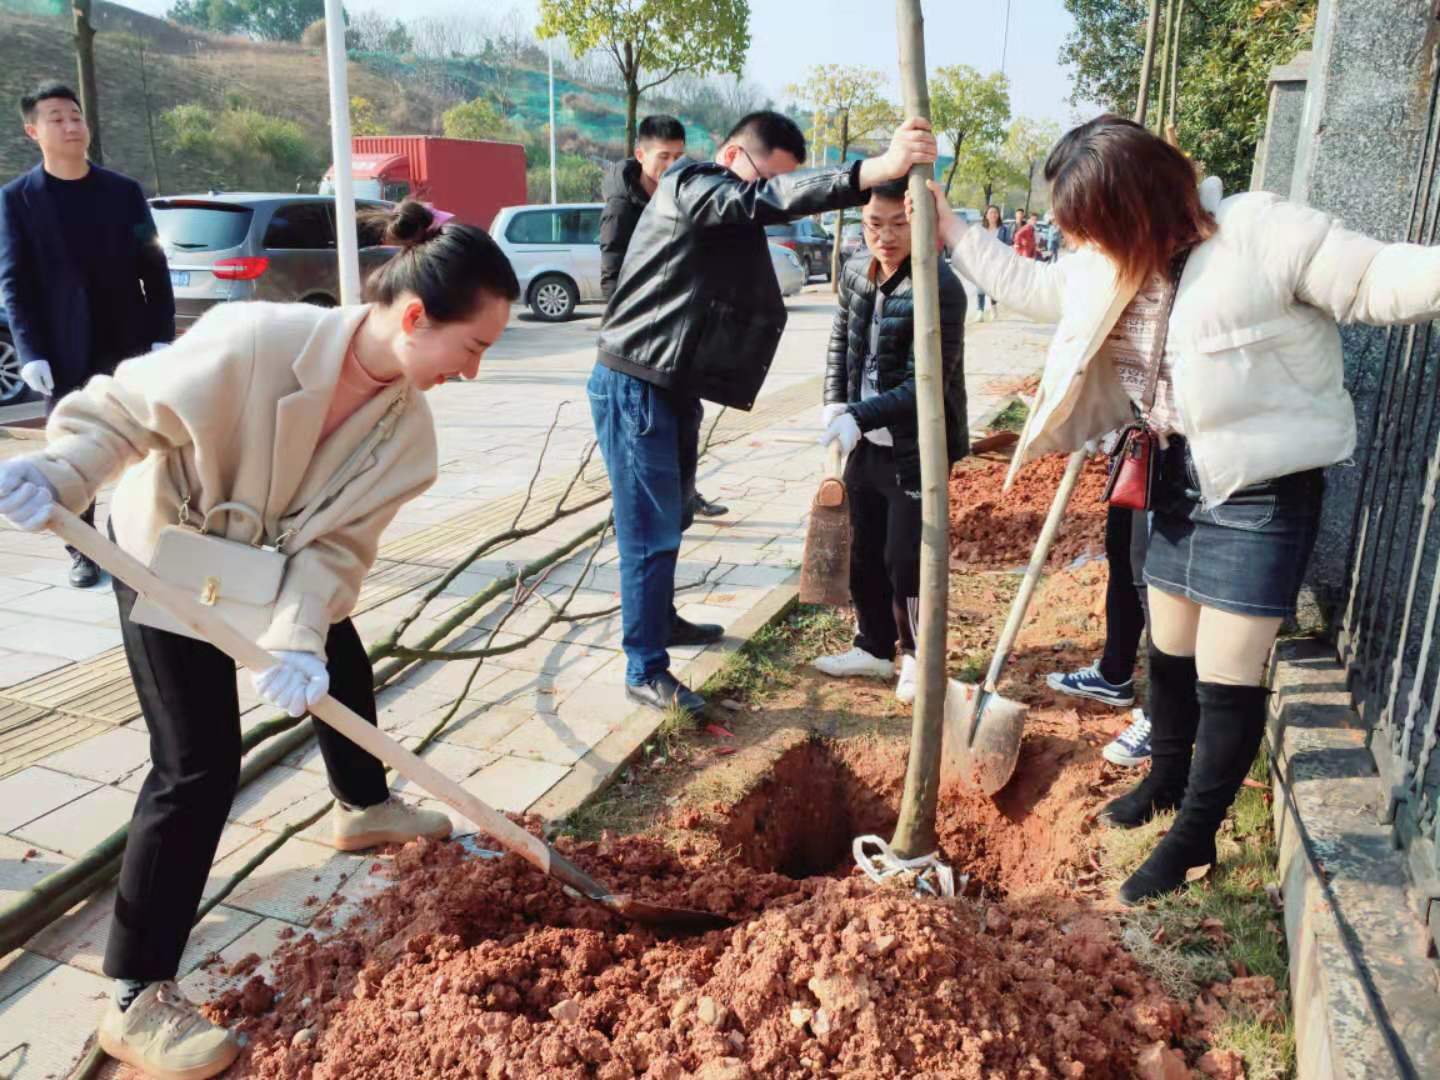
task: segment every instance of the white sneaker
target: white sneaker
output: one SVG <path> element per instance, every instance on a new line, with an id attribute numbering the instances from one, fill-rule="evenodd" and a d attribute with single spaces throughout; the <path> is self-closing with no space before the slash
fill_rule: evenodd
<path id="1" fill-rule="evenodd" d="M 436 811 L 420 809 L 392 796 L 384 802 L 367 808 L 349 809 L 336 801 L 331 812 L 333 846 L 342 851 L 356 851 L 388 843 L 405 843 L 422 836 L 432 839 L 444 839 L 450 835 L 452 827 L 449 817 Z"/>
<path id="2" fill-rule="evenodd" d="M 913 655 L 905 654 L 902 658 L 901 668 L 896 688 L 896 697 L 902 703 L 908 704 L 913 703 L 916 693 L 917 663 Z"/>
<path id="3" fill-rule="evenodd" d="M 815 669 L 826 675 L 839 678 L 861 676 L 888 679 L 894 674 L 894 665 L 892 661 L 879 658 L 856 646 L 840 655 L 818 657 L 811 663 Z"/>
<path id="4" fill-rule="evenodd" d="M 97 1035 L 99 1045 L 109 1056 L 136 1069 L 154 1080 L 205 1080 L 226 1070 L 239 1054 L 239 1044 L 228 1030 L 211 1023 L 186 999 L 172 980 L 149 984 L 124 1011 L 111 999 L 102 1017 Z"/>

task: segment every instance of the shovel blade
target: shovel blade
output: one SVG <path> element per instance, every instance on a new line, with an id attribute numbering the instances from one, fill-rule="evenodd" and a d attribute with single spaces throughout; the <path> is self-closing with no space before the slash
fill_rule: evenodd
<path id="1" fill-rule="evenodd" d="M 946 696 L 941 768 L 942 784 L 954 780 L 968 788 L 992 796 L 1007 784 L 1015 772 L 1028 707 L 995 693 L 986 693 L 977 685 L 950 680 Z M 978 709 L 979 725 L 975 724 Z"/>
<path id="2" fill-rule="evenodd" d="M 635 898 L 627 894 L 619 894 L 597 898 L 600 903 L 622 917 L 636 923 L 658 929 L 666 929 L 683 932 L 704 932 L 727 927 L 733 924 L 733 919 L 715 913 L 685 908 L 679 908 L 656 904 Z"/>
<path id="3" fill-rule="evenodd" d="M 801 603 L 834 606 L 850 605 L 849 574 L 851 532 L 849 507 L 844 486 L 839 480 L 826 479 L 812 504 L 802 561 L 799 595 Z"/>

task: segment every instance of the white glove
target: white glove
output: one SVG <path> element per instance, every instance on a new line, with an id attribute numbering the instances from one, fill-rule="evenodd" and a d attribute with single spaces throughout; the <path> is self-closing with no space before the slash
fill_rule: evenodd
<path id="1" fill-rule="evenodd" d="M 30 389 L 46 396 L 53 396 L 54 386 L 52 371 L 48 361 L 42 360 L 32 360 L 21 366 L 20 373 L 21 378 Z"/>
<path id="2" fill-rule="evenodd" d="M 854 449 L 862 434 L 855 417 L 847 410 L 838 415 L 830 422 L 820 440 L 822 446 L 827 446 L 832 442 L 839 439 L 843 453 L 848 454 Z"/>
<path id="3" fill-rule="evenodd" d="M 27 532 L 38 532 L 44 530 L 56 502 L 56 491 L 36 466 L 32 456 L 23 456 L 0 463 L 0 514 L 7 518 L 15 527 Z"/>
<path id="4" fill-rule="evenodd" d="M 848 411 L 848 405 L 841 403 L 835 404 L 827 404 L 822 406 L 820 425 L 822 431 L 828 428 L 836 417 Z"/>
<path id="5" fill-rule="evenodd" d="M 150 351 L 152 352 L 161 350 L 167 347 L 171 343 L 165 342 L 156 342 L 151 344 Z"/>
<path id="6" fill-rule="evenodd" d="M 325 660 L 309 652 L 293 651 L 278 651 L 273 654 L 281 662 L 259 674 L 252 673 L 252 681 L 255 691 L 268 703 L 284 711 L 293 718 L 299 718 L 328 693 L 330 680 Z"/>

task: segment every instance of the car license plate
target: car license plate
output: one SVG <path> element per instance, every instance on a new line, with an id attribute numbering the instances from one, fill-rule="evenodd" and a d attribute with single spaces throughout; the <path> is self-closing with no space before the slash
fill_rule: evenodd
<path id="1" fill-rule="evenodd" d="M 190 273 L 187 271 L 179 271 L 171 270 L 170 275 L 172 287 L 188 287 L 190 283 Z"/>

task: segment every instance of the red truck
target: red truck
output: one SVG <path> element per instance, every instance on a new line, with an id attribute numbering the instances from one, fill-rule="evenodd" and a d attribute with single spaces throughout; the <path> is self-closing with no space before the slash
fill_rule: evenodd
<path id="1" fill-rule="evenodd" d="M 409 196 L 455 215 L 460 221 L 488 228 L 499 208 L 526 203 L 526 158 L 523 146 L 517 143 L 424 136 L 359 136 L 352 139 L 352 170 L 356 198 L 398 201 Z M 334 165 L 320 186 L 321 194 L 334 193 Z"/>

